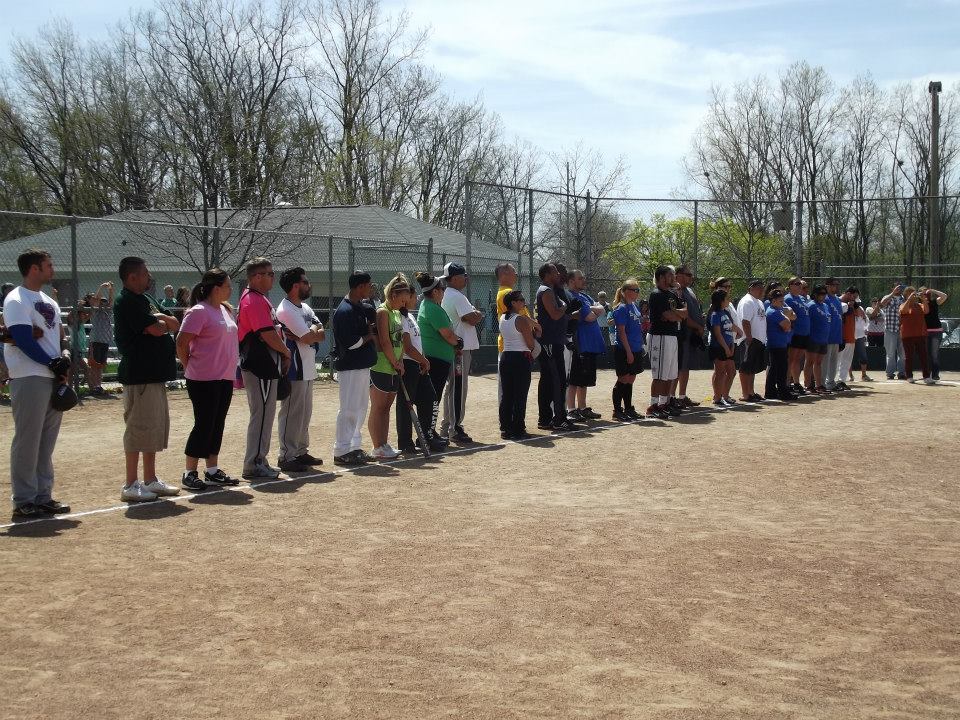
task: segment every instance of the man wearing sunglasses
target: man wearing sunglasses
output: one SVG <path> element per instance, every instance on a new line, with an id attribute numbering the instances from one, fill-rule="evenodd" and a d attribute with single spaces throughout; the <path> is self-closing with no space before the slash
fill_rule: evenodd
<path id="1" fill-rule="evenodd" d="M 688 313 L 673 289 L 675 278 L 674 270 L 668 266 L 659 266 L 655 272 L 656 291 L 649 296 L 650 326 L 649 350 L 652 377 L 651 392 L 651 404 L 647 411 L 647 416 L 662 419 L 681 413 L 679 409 L 670 405 L 670 395 L 672 382 L 678 378 L 678 338 L 681 326 L 686 320 Z"/>

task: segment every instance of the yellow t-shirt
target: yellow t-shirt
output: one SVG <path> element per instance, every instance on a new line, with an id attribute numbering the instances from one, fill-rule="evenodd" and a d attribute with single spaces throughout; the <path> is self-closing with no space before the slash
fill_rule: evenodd
<path id="1" fill-rule="evenodd" d="M 500 286 L 496 298 L 496 309 L 498 321 L 502 320 L 507 311 L 504 301 L 505 295 L 515 289 L 507 286 Z M 503 353 L 503 340 L 502 335 L 498 335 L 498 351 Z M 519 315 L 530 317 L 527 307 L 525 307 Z"/>

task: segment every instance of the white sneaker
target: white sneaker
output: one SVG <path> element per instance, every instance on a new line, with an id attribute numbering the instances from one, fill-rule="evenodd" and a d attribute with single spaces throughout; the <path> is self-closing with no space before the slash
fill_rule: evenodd
<path id="1" fill-rule="evenodd" d="M 375 458 L 380 459 L 395 459 L 399 457 L 401 453 L 390 446 L 388 442 L 379 447 L 375 448 L 372 453 Z"/>
<path id="2" fill-rule="evenodd" d="M 145 489 L 159 496 L 174 496 L 179 494 L 180 489 L 170 485 L 156 477 L 153 481 L 145 485 Z"/>
<path id="3" fill-rule="evenodd" d="M 155 500 L 159 497 L 157 494 L 148 490 L 141 480 L 137 480 L 129 486 L 123 486 L 121 493 L 121 500 L 131 502 L 146 502 Z"/>
<path id="4" fill-rule="evenodd" d="M 934 379 L 929 377 L 924 379 L 924 383 L 928 385 L 934 385 L 936 384 L 936 380 L 934 380 Z"/>

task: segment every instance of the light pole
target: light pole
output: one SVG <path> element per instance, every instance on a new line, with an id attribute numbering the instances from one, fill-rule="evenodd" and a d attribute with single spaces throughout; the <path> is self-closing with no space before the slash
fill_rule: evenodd
<path id="1" fill-rule="evenodd" d="M 931 158 L 929 182 L 929 224 L 930 246 L 930 259 L 931 265 L 938 265 L 940 261 L 940 233 L 939 210 L 940 163 L 939 152 L 939 129 L 940 123 L 939 94 L 942 90 L 942 83 L 938 81 L 931 81 L 927 89 L 931 95 Z"/>

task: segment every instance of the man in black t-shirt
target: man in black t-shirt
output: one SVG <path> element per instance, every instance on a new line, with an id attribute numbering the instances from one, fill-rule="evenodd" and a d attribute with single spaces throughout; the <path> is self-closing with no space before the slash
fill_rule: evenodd
<path id="1" fill-rule="evenodd" d="M 662 419 L 666 419 L 681 412 L 679 408 L 670 405 L 671 384 L 678 376 L 678 341 L 681 325 L 686 319 L 687 311 L 673 289 L 676 275 L 670 266 L 661 266 L 656 269 L 655 278 L 657 289 L 649 297 L 649 307 L 651 323 L 649 349 L 652 379 L 651 388 L 651 403 L 646 416 Z"/>

